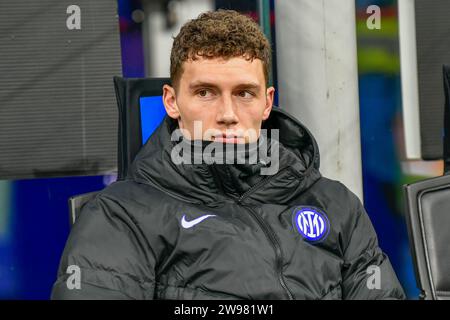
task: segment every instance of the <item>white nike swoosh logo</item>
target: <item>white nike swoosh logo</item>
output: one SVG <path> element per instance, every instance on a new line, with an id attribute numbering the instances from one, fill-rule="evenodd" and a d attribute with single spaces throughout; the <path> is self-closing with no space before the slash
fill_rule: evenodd
<path id="1" fill-rule="evenodd" d="M 186 215 L 183 215 L 181 222 L 182 227 L 186 229 L 189 228 L 190 228 L 208 218 L 217 215 L 205 215 L 189 221 L 186 220 Z"/>

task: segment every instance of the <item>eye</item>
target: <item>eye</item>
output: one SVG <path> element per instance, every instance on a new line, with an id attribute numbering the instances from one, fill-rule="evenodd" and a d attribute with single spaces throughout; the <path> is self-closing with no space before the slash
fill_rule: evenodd
<path id="1" fill-rule="evenodd" d="M 254 94 L 253 94 L 249 91 L 241 91 L 238 93 L 239 97 L 246 98 L 246 99 L 250 98 L 254 96 Z"/>
<path id="2" fill-rule="evenodd" d="M 209 97 L 213 94 L 212 93 L 210 90 L 206 89 L 202 89 L 198 91 L 197 94 L 198 95 L 203 98 L 208 97 Z"/>

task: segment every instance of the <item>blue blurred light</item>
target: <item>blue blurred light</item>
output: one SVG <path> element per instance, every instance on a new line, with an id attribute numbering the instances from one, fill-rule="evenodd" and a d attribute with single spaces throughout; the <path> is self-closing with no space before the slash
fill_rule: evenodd
<path id="1" fill-rule="evenodd" d="M 148 97 L 140 97 L 140 103 L 141 123 L 142 137 L 143 145 L 145 143 L 155 130 L 160 124 L 165 117 L 166 113 L 162 100 L 162 96 L 150 96 Z"/>

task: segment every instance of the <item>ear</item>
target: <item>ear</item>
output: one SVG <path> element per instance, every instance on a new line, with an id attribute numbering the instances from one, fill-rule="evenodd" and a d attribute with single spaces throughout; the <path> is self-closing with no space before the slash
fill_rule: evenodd
<path id="1" fill-rule="evenodd" d="M 180 113 L 177 105 L 175 89 L 167 84 L 163 86 L 163 103 L 168 116 L 174 119 L 179 119 L 180 117 Z"/>
<path id="2" fill-rule="evenodd" d="M 262 121 L 266 120 L 269 116 L 273 106 L 274 97 L 275 89 L 274 87 L 268 87 L 266 91 L 266 104 L 263 113 Z"/>

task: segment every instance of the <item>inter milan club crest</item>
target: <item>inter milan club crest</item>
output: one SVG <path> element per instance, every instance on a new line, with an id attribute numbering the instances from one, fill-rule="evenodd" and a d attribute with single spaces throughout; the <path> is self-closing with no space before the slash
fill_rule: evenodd
<path id="1" fill-rule="evenodd" d="M 330 224 L 328 218 L 324 212 L 317 208 L 313 207 L 308 207 L 296 207 L 293 212 L 293 224 L 297 230 L 304 238 L 310 242 L 318 242 L 324 240 L 328 235 L 330 228 Z"/>

